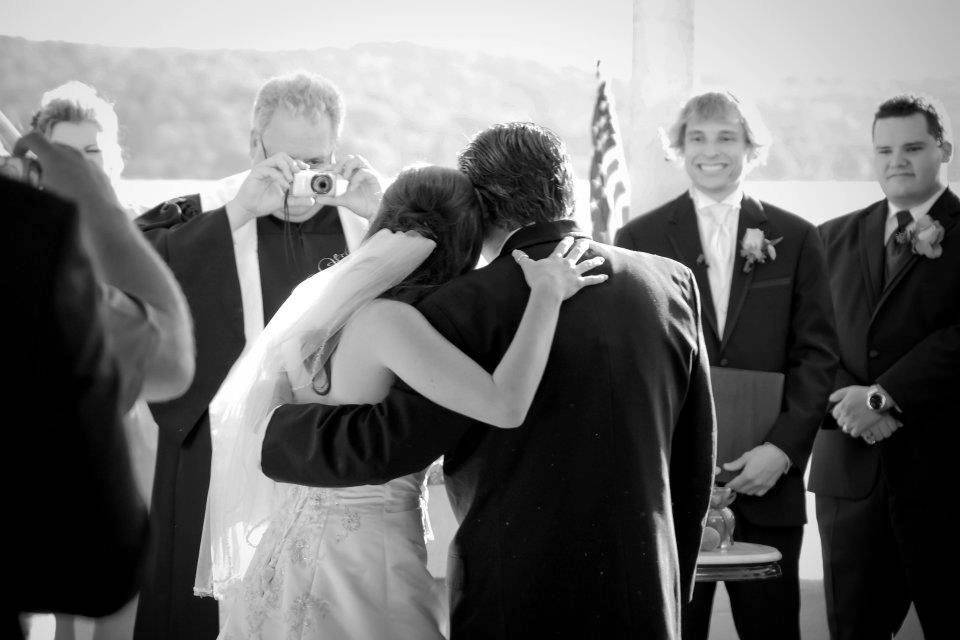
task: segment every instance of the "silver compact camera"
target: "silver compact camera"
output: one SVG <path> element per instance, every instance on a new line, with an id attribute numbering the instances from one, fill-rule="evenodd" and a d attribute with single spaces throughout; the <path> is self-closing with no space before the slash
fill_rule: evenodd
<path id="1" fill-rule="evenodd" d="M 330 172 L 310 170 L 304 170 L 295 173 L 291 190 L 290 195 L 297 197 L 310 197 L 320 195 L 334 195 L 336 187 L 336 175 Z"/>

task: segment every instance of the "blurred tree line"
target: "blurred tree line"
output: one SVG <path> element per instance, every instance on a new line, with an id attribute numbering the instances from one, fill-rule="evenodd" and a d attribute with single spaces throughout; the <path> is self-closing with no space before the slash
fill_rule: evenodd
<path id="1" fill-rule="evenodd" d="M 590 123 L 596 86 L 592 72 L 571 68 L 557 70 L 522 59 L 437 50 L 408 43 L 363 44 L 347 49 L 328 48 L 281 52 L 124 48 L 54 42 L 38 42 L 0 35 L 0 108 L 19 125 L 27 125 L 44 92 L 71 79 L 92 84 L 118 111 L 126 163 L 125 178 L 218 178 L 248 168 L 247 149 L 252 104 L 258 86 L 272 75 L 298 69 L 321 73 L 337 84 L 345 96 L 347 112 L 341 149 L 348 153 L 361 153 L 384 174 L 391 174 L 415 161 L 453 165 L 458 150 L 474 132 L 500 120 L 531 120 L 552 128 L 566 140 L 579 177 L 587 177 L 590 154 Z M 865 82 L 857 79 L 784 78 L 757 99 L 775 141 L 767 165 L 754 172 L 757 180 L 870 180 L 869 129 L 876 102 L 904 89 L 921 89 L 941 99 L 949 111 L 960 118 L 960 76 L 952 79 L 911 80 L 910 84 Z M 621 123 L 627 131 L 630 124 L 629 88 L 619 80 L 613 84 Z M 951 180 L 960 177 L 960 162 L 951 167 Z M 735 78 L 705 78 L 715 85 Z"/>

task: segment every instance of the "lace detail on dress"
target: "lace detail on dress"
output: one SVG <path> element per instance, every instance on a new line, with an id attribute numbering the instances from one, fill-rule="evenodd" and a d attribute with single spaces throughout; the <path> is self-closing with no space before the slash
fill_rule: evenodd
<path id="1" fill-rule="evenodd" d="M 339 543 L 348 537 L 351 533 L 359 530 L 361 526 L 361 517 L 359 512 L 345 508 L 343 517 L 341 519 L 342 530 L 336 537 L 336 541 Z"/>
<path id="2" fill-rule="evenodd" d="M 363 518 L 361 512 L 345 505 L 337 491 L 331 489 L 290 486 L 288 498 L 282 502 L 276 515 L 261 541 L 243 583 L 241 595 L 245 638 L 275 637 L 263 632 L 270 621 L 279 622 L 288 638 L 309 637 L 309 632 L 330 612 L 331 604 L 323 595 L 326 585 L 299 580 L 291 575 L 292 571 L 312 573 L 323 560 L 322 542 L 328 527 L 333 525 L 336 532 L 333 538 L 338 545 L 363 527 Z M 222 637 L 229 637 L 225 631 Z"/>
<path id="3" fill-rule="evenodd" d="M 419 473 L 392 481 L 386 485 L 331 489 L 281 485 L 283 495 L 240 585 L 227 599 L 227 615 L 219 638 L 253 640 L 307 640 L 333 638 L 413 638 L 428 640 L 443 640 L 439 630 L 443 602 L 423 561 L 425 554 L 419 507 L 425 478 Z"/>
<path id="4" fill-rule="evenodd" d="M 294 637 L 304 634 L 317 626 L 320 621 L 326 616 L 329 609 L 329 602 L 315 597 L 307 593 L 299 595 L 291 604 L 284 615 L 284 622 L 288 633 Z"/>

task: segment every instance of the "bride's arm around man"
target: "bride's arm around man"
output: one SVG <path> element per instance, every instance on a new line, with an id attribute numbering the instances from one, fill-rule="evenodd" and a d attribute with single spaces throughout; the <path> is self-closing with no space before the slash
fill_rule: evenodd
<path id="1" fill-rule="evenodd" d="M 543 379 L 524 422 L 518 429 L 496 429 L 435 405 L 398 380 L 386 398 L 376 405 L 287 404 L 276 409 L 266 431 L 261 458 L 262 471 L 277 481 L 317 486 L 346 486 L 383 482 L 421 469 L 443 454 L 448 493 L 461 526 L 450 548 L 448 571 L 452 637 L 516 637 L 526 634 L 594 637 L 679 636 L 679 601 L 689 597 L 712 478 L 715 428 L 707 362 L 700 326 L 700 300 L 691 272 L 674 261 L 591 242 L 584 258 L 603 257 L 607 284 L 585 289 L 563 305 Z M 485 213 L 483 253 L 489 264 L 441 287 L 418 304 L 419 311 L 447 339 L 490 372 L 507 349 L 521 319 L 530 292 L 510 253 L 520 249 L 534 259 L 545 258 L 564 236 L 582 236 L 573 222 L 573 176 L 563 143 L 555 134 L 530 123 L 509 123 L 480 132 L 460 154 L 459 165 L 476 187 Z"/>

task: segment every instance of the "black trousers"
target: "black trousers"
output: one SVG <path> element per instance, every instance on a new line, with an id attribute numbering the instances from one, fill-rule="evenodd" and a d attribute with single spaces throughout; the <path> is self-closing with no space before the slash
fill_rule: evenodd
<path id="1" fill-rule="evenodd" d="M 800 640 L 799 612 L 800 608 L 799 577 L 799 558 L 803 533 L 803 526 L 769 527 L 754 525 L 738 517 L 735 533 L 736 541 L 763 544 L 777 548 L 782 554 L 781 566 L 782 574 L 778 579 L 724 583 L 730 599 L 735 626 L 741 640 Z M 710 622 L 716 583 L 698 582 L 695 586 L 692 602 L 684 605 L 682 620 L 684 640 L 706 640 L 709 635 Z"/>
<path id="2" fill-rule="evenodd" d="M 219 632 L 217 600 L 208 597 L 202 598 L 192 595 L 210 475 L 211 439 L 208 418 L 205 414 L 193 433 L 181 444 L 160 434 L 151 511 L 151 539 L 140 597 L 134 635 L 135 640 L 214 640 Z"/>
<path id="3" fill-rule="evenodd" d="M 911 487 L 909 491 L 891 491 L 882 474 L 872 491 L 866 498 L 853 500 L 817 495 L 816 506 L 824 562 L 824 585 L 829 629 L 832 640 L 889 640 L 900 628 L 913 601 L 926 639 L 954 636 L 956 603 L 951 589 L 947 586 L 954 575 L 947 564 L 954 566 L 951 528 L 946 521 L 946 514 L 955 510 L 948 504 L 930 498 L 944 489 L 933 486 Z"/>

